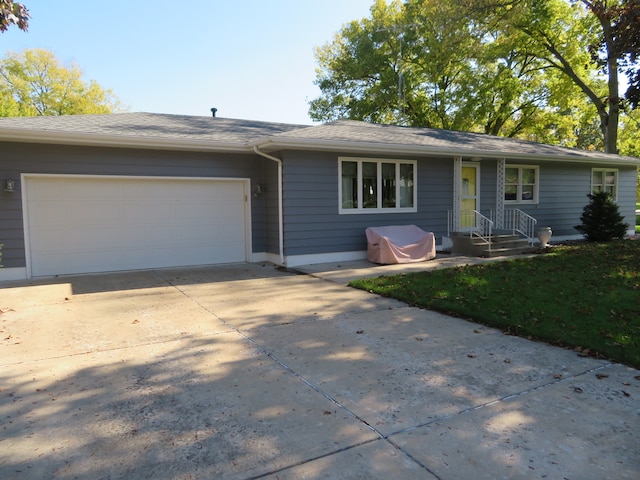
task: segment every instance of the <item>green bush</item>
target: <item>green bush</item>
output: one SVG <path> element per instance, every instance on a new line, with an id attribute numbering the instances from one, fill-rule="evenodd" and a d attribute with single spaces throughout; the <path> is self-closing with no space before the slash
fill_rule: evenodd
<path id="1" fill-rule="evenodd" d="M 587 194 L 590 201 L 584 208 L 580 219 L 582 223 L 573 228 L 584 234 L 587 240 L 593 242 L 598 242 L 609 241 L 616 238 L 623 238 L 626 233 L 629 225 L 623 222 L 624 217 L 619 213 L 618 206 L 607 192 L 598 192 L 593 194 Z"/>

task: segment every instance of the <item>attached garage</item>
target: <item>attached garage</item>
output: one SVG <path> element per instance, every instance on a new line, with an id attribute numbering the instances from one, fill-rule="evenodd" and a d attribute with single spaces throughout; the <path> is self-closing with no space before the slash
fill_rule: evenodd
<path id="1" fill-rule="evenodd" d="M 243 262 L 248 260 L 250 250 L 249 179 L 136 177 L 61 175 L 36 175 L 28 174 L 23 177 L 23 201 L 27 258 L 27 268 L 32 276 L 40 276 Z"/>

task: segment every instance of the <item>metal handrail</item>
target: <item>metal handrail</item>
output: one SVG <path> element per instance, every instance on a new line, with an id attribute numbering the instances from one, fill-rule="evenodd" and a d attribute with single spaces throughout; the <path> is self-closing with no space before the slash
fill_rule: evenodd
<path id="1" fill-rule="evenodd" d="M 475 222 L 475 227 L 471 230 L 471 234 L 476 236 L 481 239 L 488 244 L 489 251 L 491 251 L 492 237 L 492 231 L 494 223 L 492 220 L 475 210 L 470 211 L 470 213 L 474 218 Z"/>
<path id="2" fill-rule="evenodd" d="M 511 230 L 512 234 L 518 233 L 527 239 L 528 243 L 532 245 L 535 239 L 536 231 L 537 219 L 518 209 L 510 209 L 504 211 L 504 223 L 502 227 L 505 230 Z M 496 214 L 494 210 L 491 210 L 490 215 L 492 219 L 496 219 Z"/>
<path id="3" fill-rule="evenodd" d="M 475 236 L 479 238 L 485 242 L 491 251 L 491 239 L 494 222 L 489 218 L 483 215 L 479 212 L 475 210 L 469 210 L 465 211 L 461 211 L 457 217 L 453 212 L 448 210 L 448 236 L 450 236 L 451 232 L 468 233 L 470 237 Z M 455 225 L 456 221 L 456 216 L 458 221 L 459 225 Z"/>

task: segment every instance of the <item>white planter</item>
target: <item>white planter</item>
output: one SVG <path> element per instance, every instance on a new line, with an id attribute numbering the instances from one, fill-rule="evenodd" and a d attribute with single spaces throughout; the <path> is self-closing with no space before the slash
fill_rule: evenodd
<path id="1" fill-rule="evenodd" d="M 540 242 L 541 246 L 541 247 L 546 248 L 550 239 L 552 235 L 552 231 L 551 227 L 542 227 L 537 230 L 537 236 Z"/>

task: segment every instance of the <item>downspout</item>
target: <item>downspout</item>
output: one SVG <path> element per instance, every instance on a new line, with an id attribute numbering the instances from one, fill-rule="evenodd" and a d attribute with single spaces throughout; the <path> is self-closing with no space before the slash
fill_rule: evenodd
<path id="1" fill-rule="evenodd" d="M 283 233 L 284 235 L 283 220 L 283 191 L 282 168 L 282 160 L 276 157 L 263 152 L 259 150 L 258 146 L 254 146 L 254 152 L 259 155 L 272 161 L 276 162 L 277 166 L 278 188 L 278 228 L 280 264 L 285 267 Z"/>

